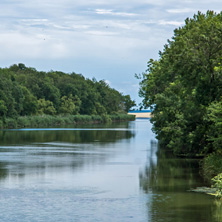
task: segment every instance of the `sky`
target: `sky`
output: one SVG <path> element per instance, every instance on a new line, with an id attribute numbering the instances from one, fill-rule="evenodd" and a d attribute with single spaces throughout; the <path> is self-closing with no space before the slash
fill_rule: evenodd
<path id="1" fill-rule="evenodd" d="M 80 73 L 91 80 L 94 76 L 97 80 L 105 80 L 112 87 L 123 93 L 124 95 L 128 94 L 139 104 L 142 99 L 138 97 L 139 81 L 135 78 L 135 74 L 140 74 L 146 70 L 147 62 L 151 59 L 159 59 L 159 54 L 167 40 L 172 38 L 174 29 L 184 25 L 184 21 L 187 17 L 191 17 L 199 11 L 204 13 L 208 10 L 212 10 L 219 13 L 222 8 L 222 0 L 126 0 L 37 0 L 33 1 L 27 0 L 1 0 L 0 3 L 1 12 L 0 17 L 0 68 L 8 67 L 14 64 L 23 63 L 28 67 L 33 67 L 40 71 L 51 71 L 49 70 L 62 71 L 68 73 Z"/>

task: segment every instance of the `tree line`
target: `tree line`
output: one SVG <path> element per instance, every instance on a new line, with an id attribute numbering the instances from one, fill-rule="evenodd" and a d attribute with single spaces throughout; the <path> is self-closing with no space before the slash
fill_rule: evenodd
<path id="1" fill-rule="evenodd" d="M 174 35 L 165 45 L 163 51 L 159 53 L 159 60 L 150 59 L 147 69 L 142 75 L 136 75 L 140 79 L 140 89 L 139 93 L 143 100 L 144 107 L 151 107 L 153 114 L 152 120 L 153 125 L 153 129 L 162 146 L 173 150 L 176 154 L 189 155 L 216 153 L 221 153 L 222 143 L 222 13 L 216 13 L 208 10 L 206 14 L 199 12 L 192 17 L 185 20 L 185 25 L 174 30 Z"/>
<path id="2" fill-rule="evenodd" d="M 16 118 L 20 116 L 47 115 L 79 115 L 107 115 L 119 113 L 126 113 L 131 107 L 135 105 L 135 101 L 132 100 L 129 95 L 124 95 L 111 87 L 103 80 L 97 81 L 94 77 L 92 80 L 86 78 L 81 74 L 74 73 L 69 74 L 57 71 L 51 71 L 47 72 L 39 71 L 31 67 L 26 67 L 23 63 L 13 65 L 8 68 L 0 68 L 0 115 L 3 120 L 7 118 Z"/>

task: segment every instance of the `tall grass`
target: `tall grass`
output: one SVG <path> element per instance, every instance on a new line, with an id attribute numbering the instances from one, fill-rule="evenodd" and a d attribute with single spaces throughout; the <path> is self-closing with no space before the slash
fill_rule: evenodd
<path id="1" fill-rule="evenodd" d="M 0 120 L 0 128 L 16 128 L 35 127 L 45 127 L 61 125 L 74 124 L 78 124 L 99 123 L 105 123 L 121 121 L 131 121 L 135 120 L 135 116 L 124 114 L 116 114 L 114 115 L 63 115 L 53 116 L 49 115 L 27 116 L 21 116 L 15 119 L 9 118 L 3 119 L 5 120 Z"/>

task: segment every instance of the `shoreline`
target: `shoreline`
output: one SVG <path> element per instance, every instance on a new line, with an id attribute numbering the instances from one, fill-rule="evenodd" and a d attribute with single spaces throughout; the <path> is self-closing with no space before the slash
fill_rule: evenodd
<path id="1" fill-rule="evenodd" d="M 134 115 L 136 119 L 137 118 L 151 118 L 152 116 L 151 112 L 129 112 L 128 115 Z"/>
<path id="2" fill-rule="evenodd" d="M 7 118 L 3 120 L 0 120 L 0 129 L 10 129 L 17 128 L 36 127 L 42 127 L 57 126 L 73 124 L 75 125 L 84 124 L 94 124 L 105 123 L 116 122 L 129 121 L 133 121 L 135 120 L 135 116 L 130 115 L 126 114 L 115 114 L 111 115 L 77 115 L 55 116 L 50 115 L 32 116 L 22 116 L 18 117 L 15 119 L 11 118 Z"/>

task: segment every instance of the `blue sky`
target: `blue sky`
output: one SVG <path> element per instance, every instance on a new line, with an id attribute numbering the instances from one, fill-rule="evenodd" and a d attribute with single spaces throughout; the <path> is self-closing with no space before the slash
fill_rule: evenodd
<path id="1" fill-rule="evenodd" d="M 183 25 L 186 18 L 191 17 L 198 11 L 205 12 L 209 9 L 219 13 L 222 6 L 221 0 L 182 0 L 112 0 L 108 1 L 102 0 L 37 0 L 33 1 L 27 0 L 0 0 L 1 13 L 0 18 L 0 67 L 7 67 L 16 63 L 23 63 L 29 67 L 34 67 L 38 70 L 48 71 L 53 70 L 81 73 L 88 78 L 94 77 L 98 80 L 104 79 L 114 88 L 126 94 L 129 94 L 138 104 L 141 100 L 138 96 L 138 80 L 135 79 L 134 74 L 139 74 L 145 71 L 147 62 L 150 58 L 158 59 L 158 52 L 163 49 L 164 44 L 173 36 L 173 30 L 178 27 Z"/>

